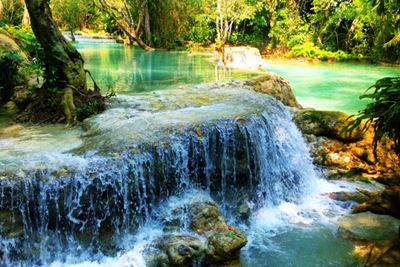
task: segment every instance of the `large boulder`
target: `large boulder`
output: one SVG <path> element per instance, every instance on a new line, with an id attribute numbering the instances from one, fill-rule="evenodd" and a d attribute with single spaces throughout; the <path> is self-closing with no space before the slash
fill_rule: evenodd
<path id="1" fill-rule="evenodd" d="M 310 150 L 316 164 L 324 167 L 327 175 L 334 178 L 345 175 L 353 176 L 356 175 L 365 175 L 378 177 L 384 175 L 392 176 L 400 172 L 398 155 L 393 151 L 393 141 L 388 139 L 384 139 L 379 143 L 375 152 L 372 145 L 374 133 L 372 128 L 361 135 L 360 129 L 356 129 L 352 134 L 347 133 L 343 130 L 348 121 L 348 115 L 342 112 L 322 111 L 318 111 L 310 109 L 299 110 L 294 113 L 294 119 L 296 123 L 305 136 L 310 148 Z"/>
<path id="2" fill-rule="evenodd" d="M 351 240 L 354 244 L 353 255 L 359 259 L 363 266 L 368 267 L 376 267 L 380 266 L 391 267 L 395 267 L 399 266 L 400 258 L 400 238 L 399 234 L 400 220 L 387 215 L 379 215 L 368 212 L 364 213 L 349 215 L 342 218 L 339 222 L 340 227 L 339 227 L 338 232 L 343 238 Z"/>
<path id="3" fill-rule="evenodd" d="M 0 50 L 11 51 L 17 52 L 23 59 L 28 60 L 28 58 L 27 56 L 18 45 L 11 37 L 6 31 L 0 29 Z"/>
<path id="4" fill-rule="evenodd" d="M 399 236 L 400 220 L 388 215 L 380 215 L 369 212 L 365 212 L 363 213 L 355 214 L 351 214 L 344 217 L 339 221 L 339 233 L 344 237 L 348 239 L 357 240 L 396 240 Z"/>
<path id="5" fill-rule="evenodd" d="M 245 84 L 251 87 L 254 91 L 265 94 L 270 95 L 281 101 L 284 105 L 297 108 L 301 108 L 300 104 L 297 101 L 294 95 L 289 82 L 285 79 L 280 76 L 270 73 L 272 74 L 263 74 L 256 77 L 250 79 L 245 82 Z"/>
<path id="6" fill-rule="evenodd" d="M 206 244 L 196 237 L 187 235 L 177 234 L 165 234 L 155 241 L 147 256 L 147 265 L 151 267 L 152 266 L 191 266 L 195 262 L 199 260 L 204 257 L 206 248 Z"/>
<path id="7" fill-rule="evenodd" d="M 361 140 L 362 136 L 359 130 L 352 133 L 344 132 L 343 130 L 349 117 L 346 113 L 334 111 L 320 111 L 312 109 L 304 109 L 298 110 L 295 114 L 294 119 L 297 124 L 304 134 L 311 135 L 319 136 L 323 136 L 345 142 L 353 142 Z"/>
<path id="8" fill-rule="evenodd" d="M 400 185 L 390 185 L 385 188 L 382 193 L 369 194 L 365 194 L 369 196 L 369 199 L 368 199 L 359 205 L 353 207 L 352 210 L 354 213 L 358 213 L 362 212 L 369 211 L 379 214 L 388 214 L 400 219 Z"/>
<path id="9" fill-rule="evenodd" d="M 165 233 L 159 238 L 154 241 L 148 250 L 147 261 L 149 266 L 191 266 L 196 264 L 196 266 L 207 266 L 211 264 L 221 263 L 237 259 L 241 248 L 246 245 L 247 239 L 244 233 L 233 226 L 227 224 L 226 220 L 222 215 L 218 206 L 213 201 L 197 201 L 172 210 L 165 220 Z M 179 234 L 182 229 L 186 234 Z M 189 235 L 188 233 L 194 233 Z"/>

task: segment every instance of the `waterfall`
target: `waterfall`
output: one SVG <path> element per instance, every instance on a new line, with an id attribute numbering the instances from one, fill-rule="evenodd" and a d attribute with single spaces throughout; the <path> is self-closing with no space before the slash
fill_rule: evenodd
<path id="1" fill-rule="evenodd" d="M 58 259 L 62 261 L 70 254 L 79 254 L 84 252 L 90 255 L 112 255 L 121 249 L 120 240 L 129 233 L 133 233 L 151 217 L 155 208 L 163 199 L 194 189 L 205 190 L 218 201 L 227 212 L 237 206 L 237 196 L 245 194 L 255 207 L 274 206 L 287 201 L 295 202 L 300 200 L 303 193 L 315 179 L 314 168 L 306 145 L 300 132 L 292 121 L 291 113 L 279 102 L 270 97 L 263 96 L 263 111 L 238 118 L 224 118 L 189 126 L 179 131 L 173 132 L 161 141 L 126 146 L 117 153 L 102 153 L 88 150 L 80 155 L 87 162 L 83 168 L 58 171 L 43 169 L 24 172 L 24 176 L 10 175 L 0 180 L 0 217 L 8 217 L 0 228 L 0 265 L 12 265 L 16 263 L 31 265 L 43 265 Z"/>

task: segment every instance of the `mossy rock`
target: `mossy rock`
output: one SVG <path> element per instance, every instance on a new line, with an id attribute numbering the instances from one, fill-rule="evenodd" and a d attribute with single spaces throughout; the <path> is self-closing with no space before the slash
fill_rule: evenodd
<path id="1" fill-rule="evenodd" d="M 294 116 L 294 120 L 303 133 L 308 135 L 323 136 L 330 138 L 339 140 L 345 142 L 355 142 L 361 140 L 363 137 L 359 128 L 352 133 L 348 133 L 343 130 L 347 124 L 349 117 L 346 113 L 335 111 L 320 111 L 312 109 L 303 109 L 296 112 Z"/>
<path id="2" fill-rule="evenodd" d="M 283 103 L 284 105 L 297 108 L 301 108 L 300 104 L 297 101 L 294 95 L 290 85 L 289 81 L 275 74 L 263 74 L 251 79 L 246 81 L 246 85 L 250 86 L 254 91 L 272 96 Z"/>
<path id="3" fill-rule="evenodd" d="M 354 214 L 348 215 L 342 218 L 339 222 L 339 229 L 338 231 L 341 236 L 347 239 L 356 240 L 394 240 L 398 238 L 399 234 L 400 220 L 388 215 L 380 215 L 369 212 L 363 212 L 365 213 Z"/>
<path id="4" fill-rule="evenodd" d="M 3 50 L 9 52 L 13 51 L 18 52 L 18 53 L 24 60 L 28 61 L 28 57 L 27 56 L 18 45 L 11 37 L 6 31 L 0 29 L 0 51 Z"/>

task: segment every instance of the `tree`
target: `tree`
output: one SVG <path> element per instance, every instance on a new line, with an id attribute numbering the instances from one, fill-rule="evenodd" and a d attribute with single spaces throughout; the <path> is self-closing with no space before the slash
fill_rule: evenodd
<path id="1" fill-rule="evenodd" d="M 25 2 L 24 3 L 24 10 L 22 20 L 22 25 L 27 26 L 31 25 L 30 24 L 30 21 L 28 9 L 27 8 Z"/>
<path id="2" fill-rule="evenodd" d="M 144 22 L 143 20 L 146 9 L 147 4 L 147 0 L 143 0 L 140 5 L 139 10 L 138 16 L 134 16 L 134 6 L 136 2 L 132 0 L 131 1 L 125 0 L 98 0 L 98 6 L 102 11 L 107 13 L 114 21 L 120 30 L 126 34 L 132 44 L 136 42 L 140 47 L 146 50 L 152 50 L 154 49 L 143 41 L 140 34 L 139 34 Z M 146 24 L 147 31 L 150 31 L 150 25 L 148 20 L 145 24 Z"/>
<path id="3" fill-rule="evenodd" d="M 26 4 L 31 20 L 31 26 L 34 33 L 44 52 L 44 57 L 45 75 L 46 81 L 37 93 L 35 101 L 28 106 L 24 117 L 19 118 L 37 121 L 60 121 L 65 120 L 68 124 L 72 123 L 78 119 L 82 119 L 92 114 L 104 109 L 104 99 L 101 95 L 97 86 L 93 92 L 87 88 L 86 79 L 86 73 L 84 69 L 84 62 L 78 51 L 70 44 L 66 41 L 54 22 L 49 5 L 48 0 L 26 0 Z"/>
<path id="4" fill-rule="evenodd" d="M 23 1 L 19 0 L 0 0 L 1 4 L 0 5 L 1 20 L 7 24 L 16 25 L 18 25 L 21 21 L 22 14 L 23 10 Z"/>
<path id="5" fill-rule="evenodd" d="M 215 16 L 217 36 L 217 42 L 219 42 L 223 47 L 232 33 L 233 26 L 235 23 L 237 24 L 246 19 L 250 18 L 256 11 L 259 4 L 253 3 L 249 3 L 245 0 L 217 0 L 216 7 L 216 12 Z"/>
<path id="6" fill-rule="evenodd" d="M 52 8 L 53 14 L 57 21 L 61 23 L 62 25 L 66 26 L 71 35 L 72 41 L 75 41 L 75 37 L 74 32 L 77 28 L 81 28 L 84 23 L 89 10 L 89 6 L 85 0 L 67 0 L 69 1 L 61 0 L 54 0 L 50 3 L 52 3 Z"/>
<path id="7" fill-rule="evenodd" d="M 2 20 L 3 16 L 3 5 L 2 0 L 0 0 L 0 20 Z"/>

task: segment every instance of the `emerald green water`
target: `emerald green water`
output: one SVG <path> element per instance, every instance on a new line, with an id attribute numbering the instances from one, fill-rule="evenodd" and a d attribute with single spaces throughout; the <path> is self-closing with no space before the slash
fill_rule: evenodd
<path id="1" fill-rule="evenodd" d="M 176 89 L 188 85 L 234 79 L 245 79 L 256 75 L 259 73 L 234 70 L 227 71 L 215 66 L 212 62 L 212 57 L 208 54 L 192 54 L 182 51 L 162 51 L 146 52 L 140 49 L 116 44 L 105 44 L 81 43 L 76 45 L 86 61 L 86 68 L 90 70 L 98 83 L 105 91 L 109 88 L 113 88 L 118 94 L 126 94 L 170 88 Z M 274 72 L 288 79 L 291 83 L 295 94 L 302 106 L 325 110 L 339 110 L 352 114 L 363 108 L 368 102 L 358 98 L 362 93 L 378 79 L 388 76 L 400 75 L 400 67 L 386 67 L 366 64 L 346 63 L 301 63 L 278 61 L 267 61 L 264 66 L 265 71 Z"/>
<path id="2" fill-rule="evenodd" d="M 265 71 L 274 72 L 284 77 L 290 81 L 296 97 L 303 107 L 310 107 L 322 110 L 338 110 L 353 114 L 365 107 L 368 102 L 367 100 L 360 100 L 359 96 L 365 92 L 378 79 L 389 76 L 400 75 L 400 67 L 390 67 L 356 63 L 301 63 L 278 61 L 267 61 L 264 66 Z"/>
<path id="3" fill-rule="evenodd" d="M 245 79 L 258 74 L 255 73 L 233 70 L 228 71 L 216 66 L 212 63 L 212 57 L 208 54 L 193 54 L 183 51 L 159 51 L 147 52 L 142 49 L 115 44 L 87 44 L 84 43 L 75 45 L 82 54 L 85 60 L 85 67 L 91 71 L 98 84 L 104 90 L 112 88 L 119 94 L 127 94 L 171 88 L 175 89 L 181 86 L 192 84 L 209 83 L 223 80 L 238 79 Z"/>

